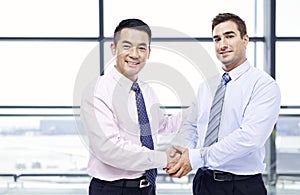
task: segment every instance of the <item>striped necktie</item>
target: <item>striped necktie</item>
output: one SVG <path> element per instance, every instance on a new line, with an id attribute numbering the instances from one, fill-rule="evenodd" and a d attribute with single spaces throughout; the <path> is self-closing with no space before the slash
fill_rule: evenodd
<path id="1" fill-rule="evenodd" d="M 227 72 L 223 74 L 221 82 L 218 87 L 215 94 L 210 111 L 209 121 L 206 135 L 204 143 L 204 147 L 207 147 L 211 145 L 216 142 L 217 142 L 220 123 L 222 110 L 225 93 L 227 84 L 231 79 L 228 73 Z"/>
<path id="2" fill-rule="evenodd" d="M 140 140 L 143 146 L 145 146 L 152 150 L 154 150 L 154 146 L 151 131 L 149 120 L 147 114 L 146 108 L 143 96 L 138 84 L 139 83 L 133 83 L 132 87 L 131 89 L 136 92 L 135 93 L 136 102 L 138 115 L 138 119 L 140 127 Z M 151 170 L 146 170 L 146 178 L 148 182 L 154 186 L 155 186 L 156 179 L 157 173 L 157 169 L 149 169 Z"/>

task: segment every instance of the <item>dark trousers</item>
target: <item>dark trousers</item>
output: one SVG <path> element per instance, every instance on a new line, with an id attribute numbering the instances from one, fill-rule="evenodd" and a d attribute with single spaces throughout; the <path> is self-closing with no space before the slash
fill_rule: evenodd
<path id="1" fill-rule="evenodd" d="M 196 174 L 193 181 L 193 194 L 196 195 L 267 195 L 267 192 L 261 174 L 255 175 L 246 179 L 242 180 L 222 181 L 217 181 L 210 175 L 203 171 L 204 170 L 199 169 Z"/>
<path id="2" fill-rule="evenodd" d="M 117 186 L 113 185 L 108 182 L 106 182 L 93 178 L 90 183 L 89 190 L 89 195 L 155 195 L 155 188 L 151 185 L 147 187 L 142 188 L 134 187 L 127 187 Z"/>

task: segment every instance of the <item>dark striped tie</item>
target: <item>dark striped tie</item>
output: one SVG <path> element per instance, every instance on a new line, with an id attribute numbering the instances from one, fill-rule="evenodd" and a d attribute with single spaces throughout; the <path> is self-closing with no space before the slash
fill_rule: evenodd
<path id="1" fill-rule="evenodd" d="M 144 100 L 142 93 L 139 87 L 138 83 L 133 83 L 132 87 L 131 89 L 136 92 L 135 93 L 138 116 L 138 119 L 140 127 L 140 140 L 143 146 L 145 146 L 152 150 L 154 150 L 154 146 L 152 137 L 151 130 Z M 146 170 L 146 178 L 148 182 L 154 186 L 155 186 L 157 173 L 157 169 L 149 169 L 151 170 Z"/>
<path id="2" fill-rule="evenodd" d="M 216 142 L 217 142 L 220 123 L 222 110 L 225 93 L 227 84 L 231 79 L 228 73 L 224 73 L 222 77 L 221 83 L 219 85 L 216 91 L 212 104 L 210 111 L 209 121 L 206 135 L 204 143 L 204 147 L 207 147 L 211 145 Z"/>

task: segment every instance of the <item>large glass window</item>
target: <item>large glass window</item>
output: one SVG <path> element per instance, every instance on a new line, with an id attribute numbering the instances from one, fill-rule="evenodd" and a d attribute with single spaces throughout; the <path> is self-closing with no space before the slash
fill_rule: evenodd
<path id="1" fill-rule="evenodd" d="M 153 31 L 152 53 L 146 67 L 141 74 L 141 78 L 150 83 L 156 92 L 163 106 L 179 106 L 174 109 L 166 109 L 167 115 L 180 110 L 180 106 L 188 106 L 197 90 L 200 82 L 210 74 L 220 70 L 220 65 L 215 56 L 213 44 L 210 39 L 211 35 L 211 19 L 220 12 L 233 12 L 245 19 L 248 29 L 248 34 L 255 39 L 248 44 L 247 57 L 251 64 L 263 70 L 265 57 L 264 28 L 265 24 L 264 1 L 254 0 L 243 1 L 239 0 L 192 0 L 188 1 L 156 0 L 151 1 L 89 0 L 11 0 L 9 1 L 0 1 L 0 84 L 0 153 L 3 159 L 0 163 L 0 173 L 17 176 L 17 183 L 13 180 L 8 183 L 0 176 L 0 194 L 9 191 L 15 194 L 34 194 L 32 189 L 36 189 L 35 194 L 44 194 L 42 186 L 58 194 L 58 188 L 68 188 L 63 194 L 71 194 L 74 188 L 80 194 L 86 194 L 89 177 L 85 176 L 88 157 L 87 143 L 82 139 L 73 115 L 78 115 L 82 91 L 88 82 L 100 74 L 102 67 L 105 74 L 114 64 L 114 58 L 111 53 L 109 45 L 116 25 L 122 20 L 128 18 L 140 18 L 149 24 Z M 298 10 L 300 3 L 296 0 L 276 0 L 276 41 L 276 79 L 282 91 L 282 105 L 293 106 L 298 109 L 283 109 L 279 118 L 276 143 L 278 171 L 291 173 L 300 169 L 296 163 L 299 157 L 299 101 L 300 97 L 297 92 L 299 80 L 297 74 L 299 70 L 296 57 L 300 47 L 300 29 L 297 25 L 299 16 Z M 173 180 L 160 169 L 158 181 L 158 194 L 191 194 L 191 176 Z M 19 176 L 28 173 L 38 173 L 45 174 L 56 173 L 73 174 L 72 179 L 62 176 L 39 177 Z M 293 40 L 282 42 L 283 35 L 285 39 L 293 36 Z M 101 33 L 105 37 L 98 37 Z M 75 177 L 79 173 L 80 179 Z"/>
<path id="2" fill-rule="evenodd" d="M 299 186 L 298 177 L 293 174 L 299 172 L 300 166 L 294 162 L 299 161 L 299 147 L 300 145 L 299 132 L 300 122 L 299 124 L 300 101 L 299 102 L 300 96 L 297 91 L 299 80 L 298 72 L 300 71 L 298 60 L 298 51 L 300 48 L 300 29 L 298 25 L 299 11 L 299 1 L 295 0 L 289 0 L 285 1 L 281 0 L 277 0 L 276 3 L 276 50 L 275 60 L 276 64 L 276 78 L 281 90 L 282 99 L 281 103 L 283 107 L 280 118 L 278 119 L 276 137 L 276 156 L 277 160 L 276 164 L 277 168 L 277 174 L 284 174 L 278 177 L 277 186 L 287 186 L 284 188 L 296 188 Z M 291 177 L 286 177 L 285 173 L 291 173 Z"/>
<path id="3" fill-rule="evenodd" d="M 141 79 L 149 83 L 155 90 L 163 106 L 189 106 L 195 95 L 198 91 L 199 84 L 213 75 L 222 71 L 220 62 L 217 59 L 215 55 L 214 44 L 211 42 L 159 42 L 153 41 L 151 44 L 151 52 L 150 57 L 145 68 L 141 71 L 140 76 Z M 263 45 L 259 44 L 255 47 L 254 43 L 250 42 L 247 49 L 248 59 L 253 66 L 259 63 L 260 69 L 263 65 L 263 60 L 260 56 L 256 58 L 255 55 L 257 49 L 262 50 Z M 111 69 L 115 62 L 109 47 L 110 42 L 106 42 L 104 45 L 105 57 L 104 55 L 105 67 L 105 73 Z"/>

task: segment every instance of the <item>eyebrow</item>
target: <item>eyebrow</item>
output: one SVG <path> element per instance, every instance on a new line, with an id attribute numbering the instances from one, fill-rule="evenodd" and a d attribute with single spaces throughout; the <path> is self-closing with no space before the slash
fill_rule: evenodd
<path id="1" fill-rule="evenodd" d="M 126 40 L 122 41 L 122 44 L 127 44 L 134 45 L 129 41 Z M 148 44 L 146 43 L 141 43 L 137 45 L 140 46 L 146 46 L 147 48 Z"/>
<path id="2" fill-rule="evenodd" d="M 122 44 L 128 44 L 132 45 L 133 44 L 129 41 L 124 40 L 123 42 L 122 40 Z"/>
<path id="3" fill-rule="evenodd" d="M 226 35 L 231 34 L 237 34 L 233 31 L 228 31 L 222 34 Z"/>
<path id="4" fill-rule="evenodd" d="M 224 33 L 222 34 L 224 35 L 233 34 L 237 34 L 233 31 L 228 31 Z M 216 35 L 212 37 L 214 38 L 214 39 L 219 37 L 219 35 Z"/>

